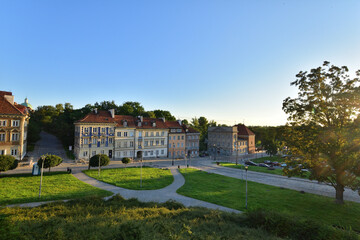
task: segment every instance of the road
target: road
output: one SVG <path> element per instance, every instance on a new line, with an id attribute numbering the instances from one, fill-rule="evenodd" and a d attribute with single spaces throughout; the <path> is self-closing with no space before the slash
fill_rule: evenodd
<path id="1" fill-rule="evenodd" d="M 331 186 L 315 181 L 299 178 L 287 178 L 289 177 L 271 174 L 248 171 L 248 180 L 269 185 L 291 189 L 330 197 L 335 198 L 335 189 Z M 65 171 L 69 167 L 75 172 L 87 169 L 89 167 L 84 163 L 77 163 L 73 160 L 67 159 L 65 152 L 61 144 L 56 137 L 43 131 L 41 134 L 41 140 L 36 143 L 35 150 L 30 154 L 30 159 L 32 159 L 36 162 L 39 156 L 43 154 L 50 153 L 58 155 L 64 158 L 64 162 L 57 167 L 53 168 L 53 171 Z M 194 167 L 203 171 L 214 173 L 235 178 L 241 179 L 245 177 L 245 174 L 243 170 L 218 166 L 212 162 L 215 160 L 207 158 L 196 158 L 186 162 L 183 160 L 175 160 L 174 165 L 176 166 L 185 167 L 187 163 L 192 167 Z M 172 167 L 172 159 L 154 159 L 152 160 L 144 160 L 144 165 L 155 167 Z M 347 188 L 344 193 L 344 200 L 358 202 L 360 202 L 360 197 L 358 193 Z M 1 174 L 26 173 L 31 172 L 31 167 L 25 165 L 13 170 Z M 109 165 L 102 168 L 108 168 L 125 167 L 120 161 L 113 161 Z M 252 159 L 260 156 L 254 154 L 252 155 L 247 155 L 245 159 Z M 126 165 L 129 166 L 139 166 L 140 162 L 136 162 Z"/>

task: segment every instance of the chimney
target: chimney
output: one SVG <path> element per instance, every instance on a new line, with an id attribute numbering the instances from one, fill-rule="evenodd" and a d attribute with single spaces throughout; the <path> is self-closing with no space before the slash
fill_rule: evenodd
<path id="1" fill-rule="evenodd" d="M 4 98 L 13 105 L 14 105 L 14 96 L 12 95 L 4 95 Z"/>
<path id="2" fill-rule="evenodd" d="M 94 110 L 95 115 L 96 114 L 98 113 L 98 109 L 96 107 Z"/>
<path id="3" fill-rule="evenodd" d="M 110 109 L 109 111 L 111 115 L 112 118 L 115 118 L 115 109 Z"/>
<path id="4" fill-rule="evenodd" d="M 177 122 L 180 124 L 178 125 L 182 125 L 182 121 L 181 120 L 177 120 Z"/>

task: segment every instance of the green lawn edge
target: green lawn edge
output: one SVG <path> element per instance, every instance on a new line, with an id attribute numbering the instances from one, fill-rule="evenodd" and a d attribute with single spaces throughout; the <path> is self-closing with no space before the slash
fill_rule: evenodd
<path id="1" fill-rule="evenodd" d="M 170 169 L 153 168 L 153 167 L 144 166 L 142 169 L 142 187 L 140 187 L 140 167 L 113 168 L 102 169 L 99 178 L 98 175 L 98 169 L 85 170 L 81 171 L 88 176 L 100 181 L 119 187 L 126 189 L 133 190 L 156 190 L 164 188 L 172 184 L 174 180 L 173 176 Z"/>
<path id="2" fill-rule="evenodd" d="M 75 199 L 94 196 L 101 197 L 105 197 L 113 195 L 113 193 L 105 190 L 94 187 L 77 179 L 76 177 L 66 172 L 44 172 L 43 178 L 41 198 L 39 198 L 39 194 L 40 176 L 32 176 L 32 174 L 16 174 L 2 175 L 0 178 L 0 185 L 2 186 L 0 190 L 0 206 L 38 202 L 42 202 Z"/>
<path id="3" fill-rule="evenodd" d="M 259 183 L 248 181 L 248 209 L 245 209 L 245 181 L 240 179 L 233 178 L 189 168 L 186 174 L 183 168 L 179 170 L 185 179 L 185 184 L 177 190 L 178 194 L 208 202 L 242 211 L 249 211 L 260 209 L 271 210 L 306 219 L 311 219 L 332 226 L 337 226 L 346 229 L 352 229 L 360 232 L 360 204 L 354 202 L 348 201 L 343 205 L 339 205 L 335 204 L 334 198 L 307 193 L 302 193 L 298 191 L 294 190 L 277 187 Z"/>

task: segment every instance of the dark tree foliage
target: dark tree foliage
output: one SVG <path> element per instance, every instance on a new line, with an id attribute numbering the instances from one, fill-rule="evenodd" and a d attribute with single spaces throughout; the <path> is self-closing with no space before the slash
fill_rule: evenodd
<path id="1" fill-rule="evenodd" d="M 169 111 L 161 110 L 156 110 L 152 111 L 154 112 L 156 118 L 160 118 L 164 117 L 167 121 L 175 121 L 176 119 Z"/>
<path id="2" fill-rule="evenodd" d="M 123 164 L 127 164 L 131 162 L 131 159 L 126 157 L 124 157 L 123 159 L 122 157 L 122 162 Z"/>
<path id="3" fill-rule="evenodd" d="M 7 155 L 0 155 L 0 172 L 3 172 L 17 168 L 18 164 L 18 160 L 16 160 L 13 156 Z"/>
<path id="4" fill-rule="evenodd" d="M 336 191 L 336 203 L 343 203 L 343 194 L 345 187 L 349 187 L 355 190 L 359 190 L 360 186 L 360 121 L 358 121 L 360 110 L 360 69 L 356 73 L 357 78 L 351 79 L 348 74 L 348 68 L 344 67 L 330 66 L 329 62 L 324 62 L 323 66 L 310 70 L 310 72 L 301 72 L 295 76 L 298 79 L 290 84 L 299 88 L 298 98 L 286 98 L 283 103 L 283 109 L 289 116 L 289 121 L 284 136 L 291 155 L 288 160 L 289 168 L 284 170 L 290 176 L 297 173 L 303 166 L 311 170 L 311 174 L 310 178 L 327 183 L 334 187 Z"/>
<path id="5" fill-rule="evenodd" d="M 56 155 L 46 154 L 48 155 L 44 155 L 39 158 L 38 163 L 37 163 L 40 168 L 42 168 L 43 160 L 44 162 L 44 168 L 49 168 L 49 173 L 51 169 L 51 167 L 55 167 L 62 163 L 63 159 L 60 157 Z"/>
<path id="6" fill-rule="evenodd" d="M 90 167 L 99 167 L 99 158 L 100 160 L 100 166 L 107 166 L 110 162 L 110 160 L 108 156 L 104 154 L 99 154 L 92 156 L 90 159 L 90 164 L 89 162 Z"/>

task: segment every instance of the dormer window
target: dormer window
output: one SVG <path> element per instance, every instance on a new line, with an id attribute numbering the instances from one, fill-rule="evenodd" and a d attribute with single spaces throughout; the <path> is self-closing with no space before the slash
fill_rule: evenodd
<path id="1" fill-rule="evenodd" d="M 152 127 L 156 127 L 156 123 L 154 121 L 152 124 Z"/>
<path id="2" fill-rule="evenodd" d="M 138 122 L 138 127 L 141 127 L 141 122 Z"/>
<path id="3" fill-rule="evenodd" d="M 177 132 L 181 132 L 181 129 L 177 129 Z"/>
<path id="4" fill-rule="evenodd" d="M 126 127 L 127 127 L 127 121 L 125 119 L 123 122 L 123 126 Z"/>

